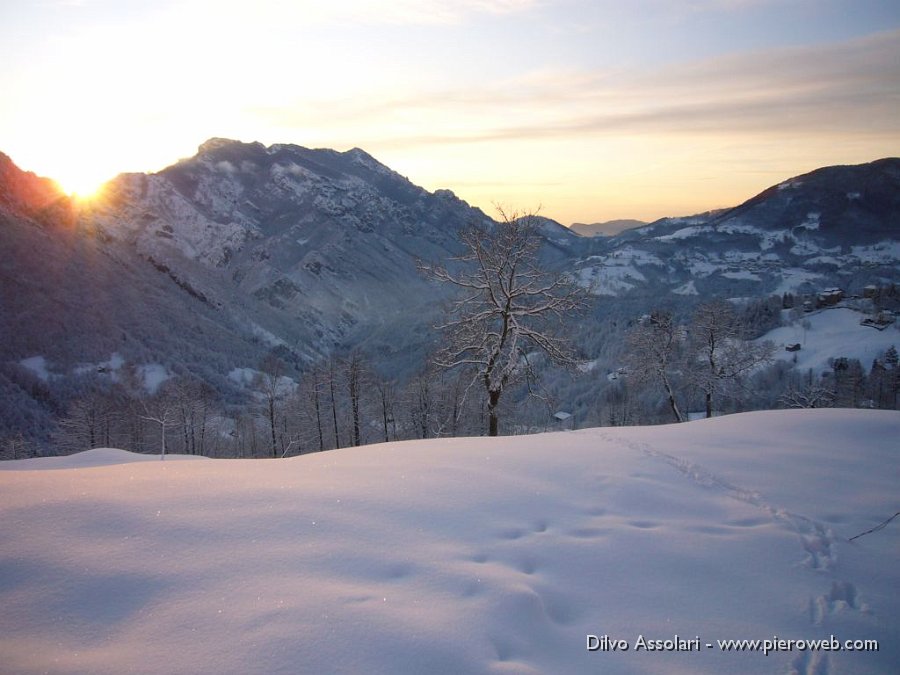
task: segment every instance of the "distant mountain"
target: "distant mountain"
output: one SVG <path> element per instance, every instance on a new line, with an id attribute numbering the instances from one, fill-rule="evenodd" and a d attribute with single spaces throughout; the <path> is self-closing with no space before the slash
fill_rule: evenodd
<path id="1" fill-rule="evenodd" d="M 427 192 L 359 149 L 340 151 L 211 139 L 195 155 L 155 174 L 123 174 L 107 184 L 103 198 L 87 204 L 72 201 L 51 181 L 21 171 L 3 154 L 0 159 L 0 433 L 52 429 L 57 415 L 96 377 L 137 378 L 149 390 L 170 375 L 192 375 L 210 384 L 227 403 L 246 400 L 246 375 L 273 351 L 299 373 L 324 356 L 354 348 L 365 349 L 382 369 L 400 378 L 417 370 L 437 335 L 433 329 L 449 291 L 418 274 L 416 260 L 447 261 L 461 251 L 457 232 L 468 223 L 494 221 L 447 190 Z M 659 302 L 690 303 L 707 296 L 748 297 L 841 285 L 852 291 L 870 283 L 897 282 L 900 269 L 900 159 L 888 159 L 854 167 L 831 167 L 785 181 L 733 209 L 685 218 L 667 218 L 608 237 L 582 237 L 551 219 L 540 219 L 544 263 L 568 272 L 602 298 L 595 314 L 582 320 L 572 337 L 591 344 L 598 321 L 637 316 Z"/>
<path id="2" fill-rule="evenodd" d="M 666 218 L 603 240 L 604 249 L 576 263 L 581 279 L 603 295 L 622 295 L 631 292 L 658 298 L 667 294 L 736 297 L 753 297 L 795 291 L 810 291 L 836 285 L 858 292 L 868 283 L 897 283 L 900 270 L 900 159 L 892 158 L 861 165 L 828 167 L 779 183 L 733 209 L 684 218 Z"/>
<path id="3" fill-rule="evenodd" d="M 573 223 L 570 227 L 571 230 L 584 237 L 605 236 L 610 236 L 615 235 L 625 230 L 643 226 L 648 222 L 631 219 L 619 219 L 589 224 L 581 223 Z"/>

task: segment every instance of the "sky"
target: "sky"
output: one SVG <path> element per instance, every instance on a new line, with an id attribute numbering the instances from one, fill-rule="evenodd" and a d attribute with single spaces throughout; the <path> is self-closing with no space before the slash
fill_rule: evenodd
<path id="1" fill-rule="evenodd" d="M 496 203 L 519 211 L 535 211 L 564 223 L 686 215 L 737 204 L 781 180 L 825 165 L 858 163 L 900 154 L 900 2 L 885 0 L 398 0 L 383 3 L 360 0 L 184 0 L 0 0 L 0 149 L 24 169 L 57 179 L 66 191 L 85 192 L 123 171 L 155 171 L 193 154 L 204 140 L 215 137 L 346 150 L 357 146 L 428 190 L 446 188 L 490 213 Z"/>

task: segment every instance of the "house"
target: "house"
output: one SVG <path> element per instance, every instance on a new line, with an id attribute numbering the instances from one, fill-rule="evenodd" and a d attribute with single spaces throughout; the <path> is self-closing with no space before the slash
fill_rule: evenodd
<path id="1" fill-rule="evenodd" d="M 574 418 L 572 414 L 564 411 L 555 412 L 552 417 L 556 428 L 561 429 L 572 430 L 574 427 Z"/>
<path id="2" fill-rule="evenodd" d="M 884 310 L 871 317 L 864 318 L 861 322 L 861 325 L 875 328 L 878 330 L 883 330 L 895 322 L 895 317 L 893 312 L 889 310 Z"/>
<path id="3" fill-rule="evenodd" d="M 832 288 L 822 291 L 817 297 L 817 307 L 835 306 L 844 298 L 845 294 L 843 290 L 839 288 Z"/>

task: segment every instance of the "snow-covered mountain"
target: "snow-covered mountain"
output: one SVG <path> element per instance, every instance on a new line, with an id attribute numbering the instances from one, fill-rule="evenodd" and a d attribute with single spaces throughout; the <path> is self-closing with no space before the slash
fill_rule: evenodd
<path id="1" fill-rule="evenodd" d="M 571 230 L 582 236 L 588 237 L 599 236 L 608 236 L 617 234 L 624 230 L 640 227 L 648 224 L 647 222 L 633 219 L 618 219 L 603 222 L 589 223 L 573 223 L 570 227 Z"/>
<path id="2" fill-rule="evenodd" d="M 405 375 L 421 367 L 447 290 L 421 278 L 415 261 L 445 261 L 460 251 L 457 234 L 464 224 L 491 220 L 446 190 L 427 192 L 357 148 L 346 152 L 213 139 L 201 145 L 197 154 L 157 173 L 121 175 L 106 186 L 102 198 L 86 203 L 70 201 L 52 182 L 21 171 L 7 157 L 0 156 L 0 389 L 6 429 L 52 428 L 53 420 L 90 377 L 114 375 L 127 368 L 151 390 L 169 375 L 192 375 L 212 385 L 227 401 L 241 401 L 243 377 L 271 350 L 300 370 L 336 350 L 363 347 L 389 373 Z M 575 337 L 592 335 L 592 322 L 603 316 L 634 317 L 667 298 L 682 304 L 712 296 L 755 297 L 797 289 L 814 291 L 837 285 L 853 291 L 871 283 L 896 283 L 900 269 L 900 159 L 888 159 L 854 167 L 830 167 L 779 184 L 735 209 L 685 218 L 669 218 L 610 237 L 584 238 L 549 218 L 541 219 L 544 262 L 557 269 L 568 270 L 600 297 L 596 314 L 584 318 Z"/>
<path id="3" fill-rule="evenodd" d="M 271 345 L 287 344 L 304 359 L 313 359 L 338 345 L 356 342 L 376 329 L 405 322 L 407 316 L 425 313 L 434 296 L 415 269 L 415 259 L 441 259 L 458 251 L 457 230 L 471 220 L 488 220 L 448 191 L 428 193 L 358 149 L 343 152 L 213 139 L 202 145 L 197 155 L 153 175 L 121 175 L 108 188 L 110 198 L 84 214 L 114 238 L 126 241 L 141 256 L 189 285 L 210 305 L 228 312 L 235 294 L 262 308 L 268 316 L 261 328 Z M 285 323 L 306 326 L 309 334 L 285 329 Z"/>
<path id="4" fill-rule="evenodd" d="M 87 203 L 72 202 L 52 182 L 20 171 L 5 155 L 0 160 L 1 290 L 0 399 L 20 401 L 18 418 L 44 420 L 47 407 L 25 392 L 38 388 L 57 389 L 88 372 L 115 370 L 120 364 L 153 365 L 203 378 L 225 394 L 237 386 L 226 376 L 237 368 L 255 367 L 270 349 L 300 367 L 333 351 L 365 343 L 399 369 L 416 367 L 431 337 L 429 327 L 438 314 L 441 290 L 425 281 L 416 270 L 416 259 L 440 260 L 458 253 L 457 230 L 468 222 L 489 220 L 448 191 L 426 192 L 356 148 L 345 153 L 214 139 L 202 145 L 198 154 L 158 173 L 122 175 L 107 185 L 101 199 Z M 22 364 L 38 381 L 23 381 Z"/>
<path id="5" fill-rule="evenodd" d="M 686 218 L 666 218 L 603 240 L 604 250 L 577 263 L 580 277 L 601 295 L 648 294 L 658 297 L 667 294 L 738 297 L 753 297 L 799 291 L 813 293 L 835 285 L 859 293 L 866 284 L 896 283 L 900 274 L 900 159 L 892 158 L 856 166 L 828 167 L 782 182 L 733 209 Z"/>

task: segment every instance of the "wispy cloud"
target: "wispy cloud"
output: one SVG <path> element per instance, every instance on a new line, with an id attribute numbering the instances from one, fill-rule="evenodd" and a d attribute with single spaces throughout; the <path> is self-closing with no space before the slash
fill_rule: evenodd
<path id="1" fill-rule="evenodd" d="M 542 0 L 331 0 L 294 0 L 288 3 L 275 0 L 258 0 L 250 4 L 240 0 L 195 0 L 194 5 L 206 7 L 219 21 L 222 14 L 242 16 L 256 23 L 264 25 L 273 19 L 279 23 L 292 22 L 308 25 L 313 23 L 332 24 L 338 23 L 379 24 L 456 24 L 473 15 L 484 14 L 509 14 L 528 10 L 542 4 Z"/>
<path id="2" fill-rule="evenodd" d="M 364 118 L 373 129 L 391 129 L 392 145 L 474 142 L 583 134 L 644 133 L 648 134 L 764 132 L 770 134 L 900 134 L 900 30 L 848 42 L 741 54 L 687 64 L 680 64 L 656 71 L 541 71 L 475 88 L 418 92 L 373 105 L 349 101 L 324 106 L 342 111 L 330 120 L 338 126 Z M 283 126 L 298 122 L 310 123 L 309 110 L 269 110 Z"/>

